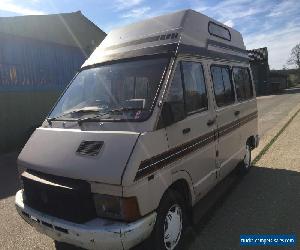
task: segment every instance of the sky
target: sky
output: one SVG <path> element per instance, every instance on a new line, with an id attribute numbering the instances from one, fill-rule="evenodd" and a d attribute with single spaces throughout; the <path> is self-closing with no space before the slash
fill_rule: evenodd
<path id="1" fill-rule="evenodd" d="M 291 50 L 297 43 L 300 43 L 300 0 L 224 0 L 222 1 L 214 0 L 116 0 L 15 0 L 0 0 L 0 16 L 35 15 L 71 12 L 81 10 L 84 15 L 106 32 L 118 27 L 151 17 L 189 8 L 193 9 L 209 16 L 236 29 L 242 33 L 247 50 L 262 47 L 268 47 L 269 55 L 269 63 L 271 69 L 280 69 L 287 65 L 287 61 Z"/>

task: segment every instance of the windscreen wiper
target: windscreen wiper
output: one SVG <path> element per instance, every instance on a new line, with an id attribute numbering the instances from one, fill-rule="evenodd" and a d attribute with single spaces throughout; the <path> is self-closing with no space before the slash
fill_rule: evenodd
<path id="1" fill-rule="evenodd" d="M 71 118 L 65 119 L 60 118 L 64 116 L 65 115 L 61 115 L 61 116 L 49 118 L 46 118 L 46 120 L 50 126 L 52 125 L 52 121 L 77 121 L 77 119 L 71 119 L 73 118 L 69 119 Z"/>
<path id="2" fill-rule="evenodd" d="M 103 113 L 101 113 L 98 115 L 93 117 L 89 117 L 81 119 L 61 119 L 63 116 L 71 114 L 85 112 L 85 113 L 94 112 L 98 112 L 102 109 L 96 108 L 91 109 L 86 108 L 73 110 L 69 112 L 67 112 L 57 117 L 49 118 L 46 119 L 50 126 L 52 125 L 52 121 L 77 121 L 80 126 L 83 122 L 98 121 L 100 121 L 103 116 L 112 113 L 117 112 L 130 111 L 134 111 L 141 110 L 140 108 L 122 107 L 123 108 L 113 109 Z"/>
<path id="3" fill-rule="evenodd" d="M 90 108 L 84 107 L 86 108 L 72 110 L 68 112 L 66 112 L 59 116 L 50 118 L 46 118 L 46 119 L 50 126 L 51 124 L 52 126 L 52 121 L 77 121 L 80 119 L 62 119 L 60 118 L 66 115 L 77 113 L 85 113 L 94 112 L 98 112 L 102 109 L 96 108 Z"/>
<path id="4" fill-rule="evenodd" d="M 83 118 L 81 119 L 82 118 L 77 119 L 77 121 L 79 125 L 80 126 L 81 126 L 83 122 L 92 122 L 101 121 L 103 116 L 109 114 L 109 112 L 104 112 L 106 113 L 102 113 L 96 116 Z"/>
<path id="5" fill-rule="evenodd" d="M 78 119 L 77 121 L 79 125 L 82 125 L 83 122 L 88 122 L 99 121 L 103 120 L 101 118 L 105 115 L 116 112 L 131 111 L 142 110 L 138 108 L 134 108 L 122 107 L 122 108 L 110 110 L 104 113 L 102 113 L 98 115 L 93 117 L 89 117 L 81 119 Z M 116 120 L 115 118 L 114 120 Z"/>
<path id="6" fill-rule="evenodd" d="M 131 111 L 133 111 L 144 110 L 140 108 L 125 107 L 120 108 L 107 111 L 111 113 L 116 112 Z"/>

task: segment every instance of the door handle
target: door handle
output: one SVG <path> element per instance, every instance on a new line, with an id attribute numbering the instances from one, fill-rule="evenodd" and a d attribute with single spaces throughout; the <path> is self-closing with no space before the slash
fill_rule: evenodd
<path id="1" fill-rule="evenodd" d="M 240 114 L 240 111 L 238 110 L 234 112 L 234 115 L 237 116 Z"/>
<path id="2" fill-rule="evenodd" d="M 216 119 L 212 119 L 207 121 L 207 126 L 211 126 L 215 123 Z"/>
<path id="3" fill-rule="evenodd" d="M 182 133 L 185 134 L 189 133 L 191 130 L 190 128 L 186 128 L 182 130 Z"/>

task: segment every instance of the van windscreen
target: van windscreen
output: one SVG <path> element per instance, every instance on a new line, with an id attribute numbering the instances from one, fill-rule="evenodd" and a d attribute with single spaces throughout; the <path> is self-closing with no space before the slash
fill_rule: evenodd
<path id="1" fill-rule="evenodd" d="M 162 78 L 169 61 L 168 57 L 151 59 L 137 60 L 117 63 L 86 69 L 80 72 L 74 79 L 51 113 L 49 118 L 72 119 L 81 119 L 85 118 L 96 117 L 102 120 L 145 120 L 150 114 Z"/>

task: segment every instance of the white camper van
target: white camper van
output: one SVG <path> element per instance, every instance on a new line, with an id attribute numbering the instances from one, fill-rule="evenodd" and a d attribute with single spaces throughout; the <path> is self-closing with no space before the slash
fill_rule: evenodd
<path id="1" fill-rule="evenodd" d="M 194 205 L 238 165 L 245 171 L 249 169 L 251 161 L 251 150 L 258 145 L 257 106 L 249 62 L 241 34 L 235 30 L 193 10 L 186 10 L 143 21 L 112 31 L 84 64 L 65 91 L 41 127 L 35 131 L 23 149 L 18 160 L 22 189 L 16 193 L 16 208 L 22 217 L 39 231 L 59 242 L 64 242 L 90 249 L 128 249 L 153 236 L 153 249 L 176 249 L 180 246 L 183 230 Z"/>

